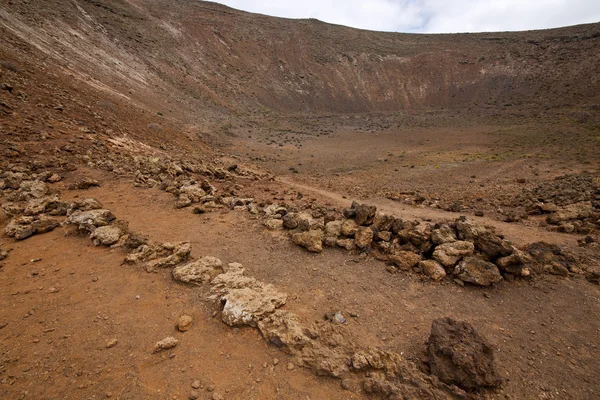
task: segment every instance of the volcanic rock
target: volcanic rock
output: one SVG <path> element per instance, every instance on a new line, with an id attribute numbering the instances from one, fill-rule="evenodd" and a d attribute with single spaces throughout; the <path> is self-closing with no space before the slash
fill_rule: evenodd
<path id="1" fill-rule="evenodd" d="M 190 329 L 193 319 L 191 316 L 187 315 L 182 315 L 178 320 L 176 327 L 180 332 L 184 332 Z"/>
<path id="2" fill-rule="evenodd" d="M 474 251 L 474 247 L 473 243 L 465 241 L 455 241 L 453 242 L 447 242 L 436 247 L 433 253 L 432 258 L 441 264 L 446 267 L 452 267 L 460 260 L 465 257 L 473 255 Z"/>
<path id="3" fill-rule="evenodd" d="M 168 337 L 156 343 L 153 351 L 154 353 L 162 351 L 171 349 L 177 346 L 179 342 L 178 340 L 173 337 Z"/>
<path id="4" fill-rule="evenodd" d="M 475 257 L 468 257 L 458 264 L 455 268 L 453 274 L 462 281 L 472 283 L 481 286 L 487 286 L 500 281 L 503 279 L 497 267 L 493 264 Z"/>
<path id="5" fill-rule="evenodd" d="M 372 243 L 373 239 L 373 231 L 368 227 L 362 227 L 362 226 L 357 229 L 357 231 L 355 235 L 355 242 L 356 246 L 362 249 L 366 248 Z"/>
<path id="6" fill-rule="evenodd" d="M 353 207 L 355 211 L 355 220 L 358 225 L 368 225 L 372 223 L 375 216 L 376 210 L 377 210 L 375 206 L 368 205 L 364 204 L 360 204 L 354 203 Z"/>
<path id="7" fill-rule="evenodd" d="M 433 320 L 431 333 L 428 342 L 428 362 L 431 374 L 436 376 L 443 382 L 450 385 L 456 385 L 465 389 L 474 389 L 482 387 L 498 387 L 501 383 L 501 379 L 495 367 L 493 347 L 468 323 L 454 320 L 449 318 Z"/>
<path id="8" fill-rule="evenodd" d="M 398 251 L 388 257 L 388 260 L 391 262 L 401 270 L 404 271 L 409 271 L 421 261 L 421 256 L 413 252 L 407 251 Z"/>
<path id="9" fill-rule="evenodd" d="M 116 243 L 119 239 L 123 232 L 116 226 L 109 225 L 107 226 L 102 226 L 95 229 L 90 236 L 96 246 L 101 245 L 105 246 L 109 246 Z"/>
<path id="10" fill-rule="evenodd" d="M 350 237 L 354 237 L 358 229 L 358 225 L 357 224 L 354 220 L 350 219 L 347 219 L 342 222 L 341 227 L 341 233 L 343 236 Z"/>
<path id="11" fill-rule="evenodd" d="M 311 252 L 322 252 L 323 248 L 323 243 L 324 235 L 321 230 L 316 229 L 314 230 L 310 230 L 306 232 L 297 233 L 293 234 L 292 239 L 296 244 L 301 246 L 305 248 Z"/>
<path id="12" fill-rule="evenodd" d="M 439 245 L 447 243 L 454 242 L 457 240 L 454 230 L 447 224 L 443 224 L 437 228 L 433 229 L 431 235 L 431 239 L 434 244 Z"/>
<path id="13" fill-rule="evenodd" d="M 84 211 L 74 211 L 64 222 L 65 225 L 76 225 L 79 230 L 91 233 L 98 227 L 109 225 L 115 218 L 113 214 L 109 210 L 103 209 L 94 209 L 96 210 Z"/>
<path id="14" fill-rule="evenodd" d="M 446 272 L 444 268 L 441 264 L 434 260 L 424 260 L 419 263 L 419 266 L 425 275 L 429 277 L 435 281 L 440 281 L 446 276 Z"/>
<path id="15" fill-rule="evenodd" d="M 172 271 L 172 275 L 175 280 L 186 283 L 196 283 L 198 284 L 210 282 L 213 278 L 223 271 L 222 262 L 217 258 L 209 256 L 205 256 L 199 260 L 183 265 L 175 267 Z"/>

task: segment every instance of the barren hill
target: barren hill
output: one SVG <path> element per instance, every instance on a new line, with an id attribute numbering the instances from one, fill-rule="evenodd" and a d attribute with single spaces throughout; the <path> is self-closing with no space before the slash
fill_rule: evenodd
<path id="1" fill-rule="evenodd" d="M 241 12 L 221 5 L 202 1 L 133 0 L 45 1 L 43 8 L 33 2 L 4 0 L 0 16 L 2 35 L 43 53 L 50 62 L 97 87 L 143 102 L 153 102 L 165 107 L 244 114 L 265 108 L 286 113 L 358 112 L 416 110 L 435 108 L 462 108 L 535 107 L 538 111 L 550 107 L 589 107 L 600 103 L 599 53 L 600 25 L 596 24 L 533 32 L 433 35 L 371 32 L 327 24 L 316 20 L 288 20 Z"/>

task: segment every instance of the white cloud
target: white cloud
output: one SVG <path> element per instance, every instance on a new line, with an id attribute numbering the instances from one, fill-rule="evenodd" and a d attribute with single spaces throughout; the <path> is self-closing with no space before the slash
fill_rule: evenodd
<path id="1" fill-rule="evenodd" d="M 288 18 L 316 18 L 322 21 L 365 29 L 384 31 L 435 33 L 497 31 L 542 29 L 600 21 L 600 0 L 411 0 L 306 0 L 302 1 L 274 0 L 218 0 L 218 2 L 241 10 Z"/>

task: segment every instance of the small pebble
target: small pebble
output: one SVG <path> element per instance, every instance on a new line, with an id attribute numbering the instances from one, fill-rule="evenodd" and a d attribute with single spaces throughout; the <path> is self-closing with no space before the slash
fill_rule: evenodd
<path id="1" fill-rule="evenodd" d="M 110 348 L 114 347 L 118 343 L 118 339 L 114 338 L 110 340 L 109 340 L 106 345 L 106 348 Z"/>
<path id="2" fill-rule="evenodd" d="M 351 388 L 351 381 L 348 379 L 343 379 L 340 384 L 343 389 L 346 390 L 350 390 Z"/>
<path id="3" fill-rule="evenodd" d="M 192 384 L 192 388 L 197 389 L 199 389 L 201 386 L 201 384 L 199 380 L 195 380 Z"/>
<path id="4" fill-rule="evenodd" d="M 293 370 L 295 367 L 293 363 L 289 362 L 287 365 L 287 370 Z"/>
<path id="5" fill-rule="evenodd" d="M 199 398 L 199 392 L 194 390 L 192 390 L 189 394 L 188 398 L 191 400 L 195 400 Z"/>
<path id="6" fill-rule="evenodd" d="M 177 328 L 180 332 L 184 332 L 190 329 L 193 319 L 191 316 L 187 315 L 182 315 L 179 319 L 176 326 Z"/>

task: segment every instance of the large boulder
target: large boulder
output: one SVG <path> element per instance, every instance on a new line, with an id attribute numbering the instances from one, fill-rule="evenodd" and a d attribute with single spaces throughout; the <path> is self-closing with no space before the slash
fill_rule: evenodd
<path id="1" fill-rule="evenodd" d="M 97 187 L 101 185 L 98 181 L 88 177 L 85 177 L 80 180 L 70 185 L 69 188 L 71 190 L 86 190 L 93 187 Z"/>
<path id="2" fill-rule="evenodd" d="M 432 258 L 441 264 L 446 267 L 452 267 L 463 258 L 469 256 L 473 255 L 475 247 L 474 247 L 473 243 L 466 241 L 455 241 L 453 242 L 447 242 L 436 247 L 433 253 Z"/>
<path id="3" fill-rule="evenodd" d="M 35 229 L 33 225 L 34 221 L 34 217 L 28 216 L 14 217 L 5 227 L 5 234 L 10 237 L 13 237 L 18 240 L 22 240 L 31 236 L 35 233 Z"/>
<path id="4" fill-rule="evenodd" d="M 263 210 L 267 217 L 276 218 L 280 218 L 285 215 L 286 215 L 288 211 L 285 207 L 277 205 L 278 204 L 273 204 L 266 206 Z"/>
<path id="5" fill-rule="evenodd" d="M 147 271 L 154 271 L 158 268 L 167 268 L 172 267 L 180 263 L 188 260 L 191 252 L 191 244 L 187 242 L 183 242 L 175 244 L 164 243 L 160 246 L 163 252 L 158 254 L 168 254 L 165 256 L 152 259 L 146 263 L 146 267 Z"/>
<path id="6" fill-rule="evenodd" d="M 311 339 L 305 334 L 305 327 L 301 322 L 298 316 L 288 311 L 281 310 L 277 310 L 261 319 L 257 322 L 257 326 L 265 340 L 270 344 L 279 347 L 294 349 L 299 349 L 310 343 Z"/>
<path id="7" fill-rule="evenodd" d="M 339 236 L 341 235 L 341 227 L 342 221 L 338 220 L 328 221 L 324 229 L 325 230 L 324 245 L 328 247 L 335 247 Z"/>
<path id="8" fill-rule="evenodd" d="M 49 232 L 60 226 L 59 221 L 42 215 L 42 216 L 37 217 L 33 224 L 36 234 L 39 234 Z"/>
<path id="9" fill-rule="evenodd" d="M 4 213 L 8 218 L 13 218 L 21 214 L 23 214 L 24 210 L 24 208 L 21 204 L 12 202 L 4 202 L 0 207 Z"/>
<path id="10" fill-rule="evenodd" d="M 11 188 L 9 189 L 18 190 L 21 184 L 26 177 L 25 173 L 6 172 L 3 176 L 2 185 L 0 185 L 0 189 Z"/>
<path id="11" fill-rule="evenodd" d="M 503 279 L 496 265 L 480 259 L 476 257 L 468 257 L 458 264 L 455 268 L 453 274 L 462 281 L 467 282 L 481 286 L 489 286 Z"/>
<path id="12" fill-rule="evenodd" d="M 315 229 L 317 230 L 310 230 L 306 232 L 302 232 L 293 234 L 292 237 L 293 242 L 305 248 L 311 252 L 322 252 L 323 248 L 323 243 L 324 235 L 321 230 Z"/>
<path id="13" fill-rule="evenodd" d="M 431 333 L 428 342 L 428 362 L 431 374 L 436 376 L 443 382 L 449 385 L 456 385 L 462 388 L 471 390 L 483 387 L 498 387 L 502 381 L 495 367 L 493 347 L 468 323 L 454 320 L 450 318 L 442 318 L 433 321 Z"/>
<path id="14" fill-rule="evenodd" d="M 193 203 L 189 196 L 186 194 L 180 194 L 178 197 L 177 201 L 175 203 L 175 207 L 176 209 L 180 209 L 188 207 Z"/>
<path id="15" fill-rule="evenodd" d="M 297 228 L 302 231 L 307 231 L 313 229 L 320 229 L 324 227 L 323 221 L 313 218 L 311 214 L 304 212 L 300 212 L 294 215 L 296 220 L 297 220 L 298 224 Z"/>
<path id="16" fill-rule="evenodd" d="M 221 260 L 217 258 L 209 256 L 205 256 L 199 260 L 183 265 L 175 267 L 172 271 L 172 275 L 175 280 L 186 283 L 194 283 L 198 284 L 210 282 L 214 277 L 223 272 L 223 268 Z"/>
<path id="17" fill-rule="evenodd" d="M 412 223 L 401 218 L 395 218 L 392 224 L 391 229 L 392 233 L 397 233 L 403 230 L 408 229 L 412 227 Z"/>
<path id="18" fill-rule="evenodd" d="M 426 252 L 430 249 L 432 245 L 431 238 L 431 230 L 429 225 L 425 224 L 420 224 L 415 226 L 408 230 L 407 237 L 407 241 L 413 244 L 417 248 L 421 251 Z"/>

